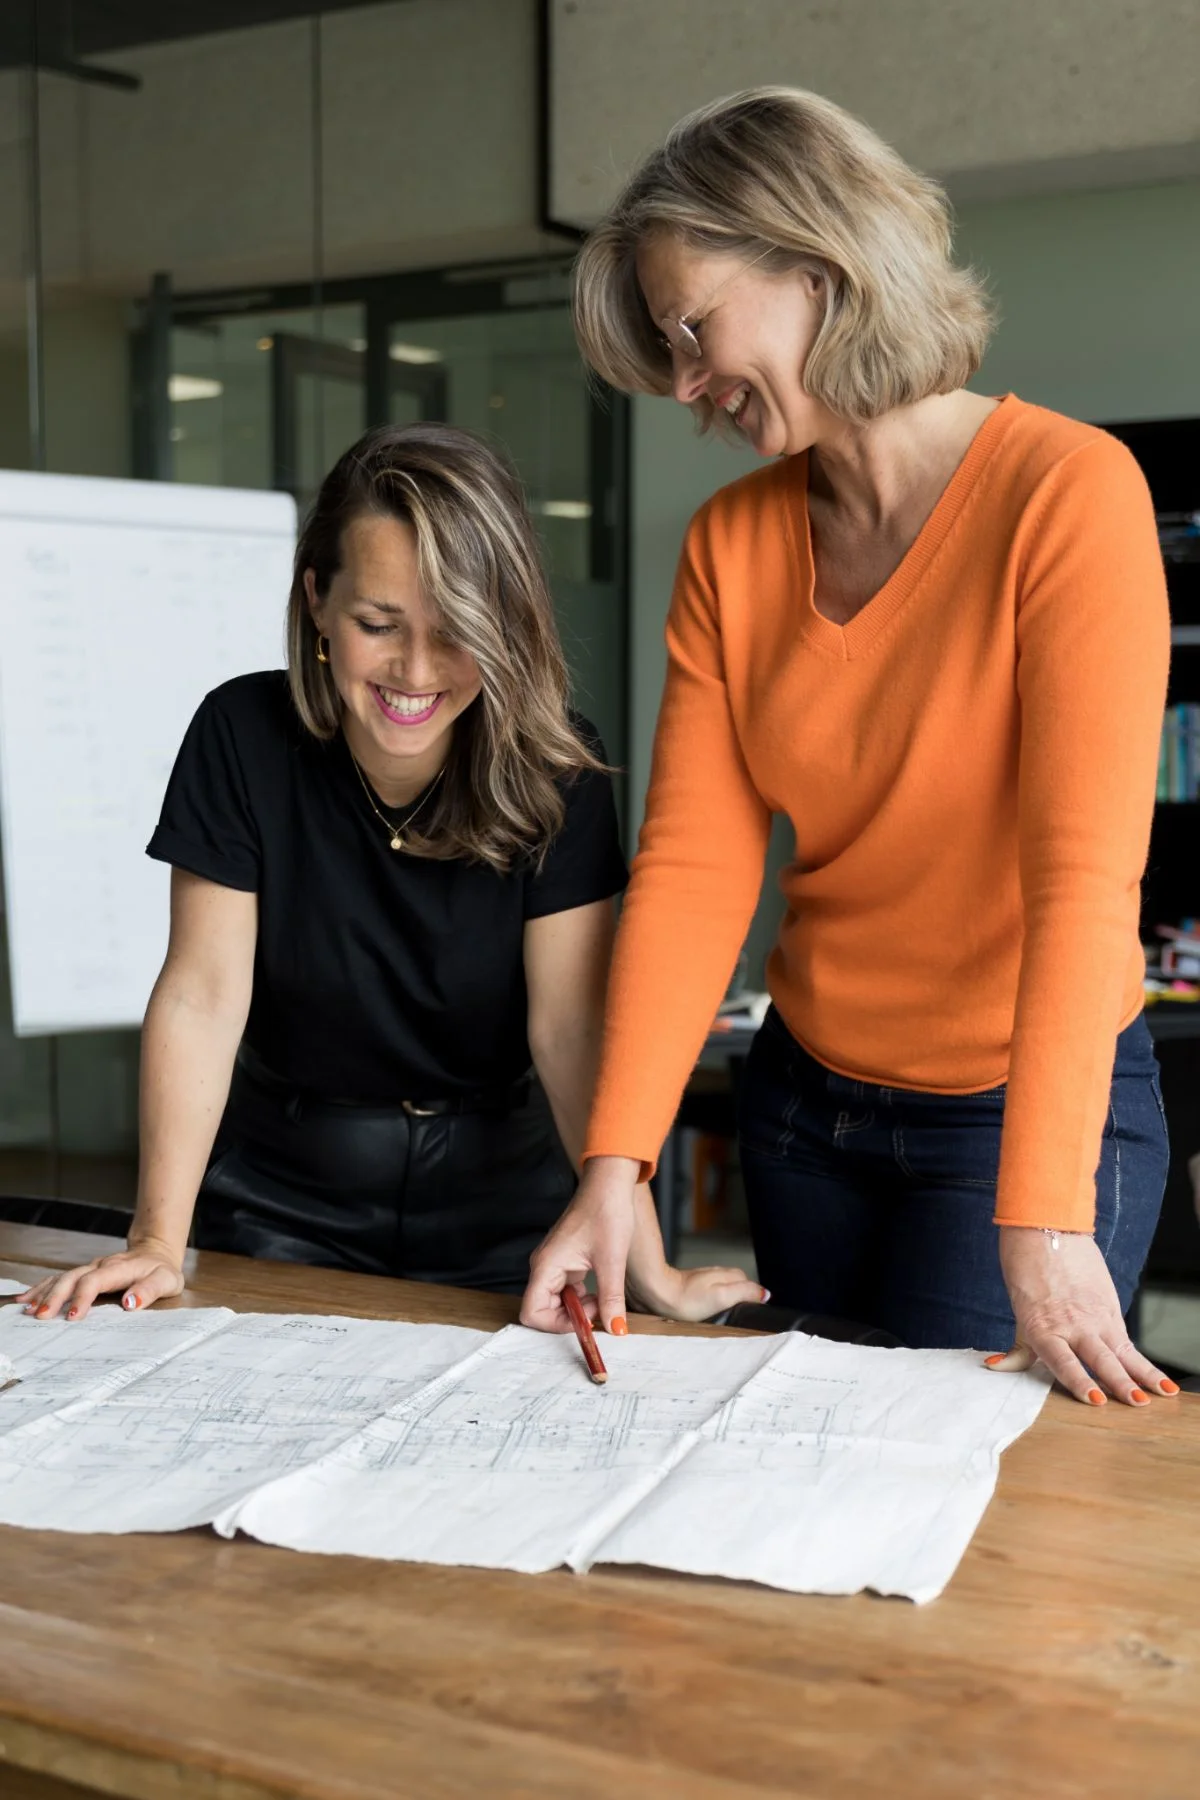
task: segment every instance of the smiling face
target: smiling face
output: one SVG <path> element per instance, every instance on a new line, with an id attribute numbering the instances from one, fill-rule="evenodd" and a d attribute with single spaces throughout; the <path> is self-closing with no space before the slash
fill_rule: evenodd
<path id="1" fill-rule="evenodd" d="M 692 329 L 703 353 L 697 358 L 676 347 L 672 352 L 674 398 L 689 405 L 705 397 L 729 416 L 749 445 L 763 456 L 794 454 L 811 446 L 829 417 L 825 408 L 807 396 L 802 385 L 804 365 L 825 313 L 825 286 L 817 275 L 801 268 L 778 275 L 731 257 L 691 248 L 673 235 L 660 233 L 645 241 L 637 257 L 638 280 L 653 321 L 683 319 Z"/>
<path id="2" fill-rule="evenodd" d="M 313 570 L 305 571 L 305 590 L 315 628 L 328 639 L 329 668 L 343 707 L 342 727 L 352 753 L 368 773 L 381 797 L 401 805 L 436 775 L 448 753 L 455 720 L 477 699 L 482 685 L 478 664 L 469 652 L 450 643 L 420 580 L 416 536 L 412 526 L 391 516 L 363 513 L 352 519 L 342 532 L 340 565 L 323 597 L 317 593 Z"/>

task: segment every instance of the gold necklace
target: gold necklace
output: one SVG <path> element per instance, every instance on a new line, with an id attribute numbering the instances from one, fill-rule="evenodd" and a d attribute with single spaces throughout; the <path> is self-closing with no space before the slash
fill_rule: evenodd
<path id="1" fill-rule="evenodd" d="M 389 833 L 390 847 L 393 851 L 401 851 L 405 848 L 402 834 L 433 794 L 444 774 L 445 764 L 439 771 L 433 782 L 407 816 L 398 825 L 389 821 L 376 804 L 369 785 L 352 751 L 350 751 L 351 760 L 371 809 Z"/>

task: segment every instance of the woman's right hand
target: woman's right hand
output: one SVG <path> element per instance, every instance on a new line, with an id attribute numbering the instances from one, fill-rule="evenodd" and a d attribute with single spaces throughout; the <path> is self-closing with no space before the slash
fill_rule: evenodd
<path id="1" fill-rule="evenodd" d="M 106 1256 L 67 1271 L 45 1278 L 14 1298 L 39 1319 L 56 1318 L 64 1313 L 68 1320 L 82 1319 L 100 1295 L 121 1290 L 121 1305 L 128 1310 L 146 1307 L 158 1300 L 180 1294 L 185 1287 L 181 1261 L 170 1247 L 144 1239 L 126 1250 Z"/>
<path id="2" fill-rule="evenodd" d="M 601 1157 L 588 1161 L 573 1201 L 530 1258 L 531 1275 L 521 1306 L 520 1323 L 544 1331 L 565 1332 L 572 1328 L 560 1295 L 567 1284 L 577 1287 L 591 1320 L 616 1336 L 628 1331 L 625 1315 L 625 1274 L 635 1224 L 638 1163 L 627 1158 Z M 583 1294 L 583 1281 L 590 1272 L 596 1276 L 596 1296 Z"/>

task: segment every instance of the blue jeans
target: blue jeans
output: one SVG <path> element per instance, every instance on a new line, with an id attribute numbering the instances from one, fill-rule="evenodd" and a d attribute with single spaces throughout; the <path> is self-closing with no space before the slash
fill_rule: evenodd
<path id="1" fill-rule="evenodd" d="M 759 1277 L 777 1303 L 807 1311 L 841 1315 L 890 1332 L 911 1346 L 1007 1350 L 1013 1341 L 1014 1321 L 1000 1267 L 998 1230 L 992 1221 L 1005 1097 L 1005 1086 L 977 1094 L 950 1095 L 882 1087 L 835 1074 L 801 1048 L 772 1007 L 750 1051 L 739 1097 L 740 1152 Z M 1125 1312 L 1131 1304 L 1159 1216 L 1167 1171 L 1167 1133 L 1153 1044 L 1142 1014 L 1117 1039 L 1110 1103 L 1097 1173 L 1096 1236 Z"/>

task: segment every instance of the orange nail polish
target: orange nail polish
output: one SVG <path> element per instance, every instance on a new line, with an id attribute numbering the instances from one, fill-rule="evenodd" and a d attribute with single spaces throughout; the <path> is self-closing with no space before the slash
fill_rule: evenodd
<path id="1" fill-rule="evenodd" d="M 136 1295 L 128 1294 L 123 1297 L 122 1304 L 126 1310 L 136 1309 L 139 1304 L 139 1297 Z"/>
<path id="2" fill-rule="evenodd" d="M 50 1309 L 48 1304 L 44 1304 L 38 1307 L 35 1317 L 40 1318 L 45 1318 L 49 1313 Z"/>
<path id="3" fill-rule="evenodd" d="M 764 1286 L 761 1291 L 761 1303 L 766 1304 L 770 1299 L 770 1291 Z"/>
<path id="4" fill-rule="evenodd" d="M 1163 1394 L 1170 1395 L 1178 1394 L 1180 1390 L 1179 1384 L 1167 1377 L 1163 1377 L 1159 1384 L 1160 1390 Z"/>
<path id="5" fill-rule="evenodd" d="M 1106 1404 L 1106 1397 L 1100 1389 L 1093 1387 L 1088 1391 L 1087 1398 L 1088 1402 L 1095 1406 L 1100 1406 Z"/>
<path id="6" fill-rule="evenodd" d="M 73 1307 L 68 1310 L 67 1317 L 69 1319 L 75 1319 L 78 1315 L 78 1308 Z"/>
<path id="7" fill-rule="evenodd" d="M 1135 1404 L 1143 1404 L 1148 1403 L 1150 1397 L 1142 1390 L 1138 1386 L 1131 1389 L 1130 1397 Z"/>
<path id="8" fill-rule="evenodd" d="M 626 1318 L 621 1315 L 617 1315 L 611 1320 L 609 1328 L 611 1335 L 622 1336 L 628 1334 L 628 1327 Z"/>
<path id="9" fill-rule="evenodd" d="M 985 1366 L 994 1367 L 1005 1360 L 1006 1353 L 995 1353 L 985 1358 Z"/>

